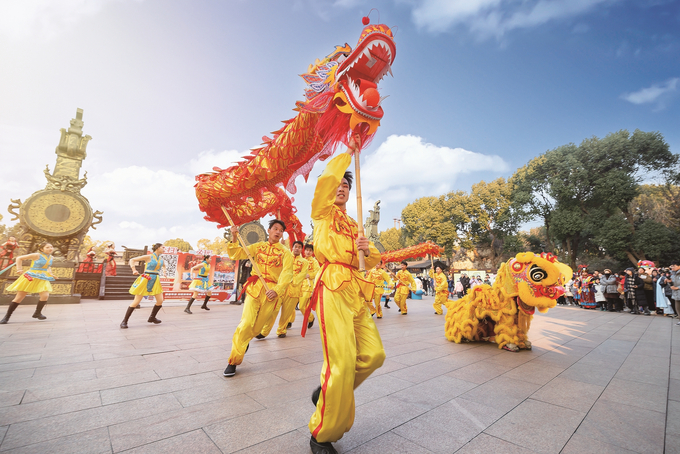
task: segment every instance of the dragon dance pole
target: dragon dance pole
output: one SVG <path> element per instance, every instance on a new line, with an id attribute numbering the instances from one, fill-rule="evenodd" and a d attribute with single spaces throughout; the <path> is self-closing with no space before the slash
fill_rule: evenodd
<path id="1" fill-rule="evenodd" d="M 267 293 L 270 290 L 267 285 L 267 284 L 262 275 L 257 264 L 250 254 L 243 239 L 240 234 L 240 232 L 237 232 L 237 237 L 240 243 L 242 248 L 246 253 L 252 265 L 254 270 Z M 231 227 L 235 226 L 230 216 L 224 206 L 220 206 L 227 219 Z"/>
<path id="2" fill-rule="evenodd" d="M 0 271 L 0 275 L 1 275 L 7 271 L 9 270 L 16 265 L 16 262 L 15 262 L 4 269 Z"/>
<path id="3" fill-rule="evenodd" d="M 357 212 L 358 234 L 359 237 L 364 237 L 365 233 L 363 223 L 362 196 L 361 193 L 360 164 L 360 154 L 357 148 L 354 154 L 355 162 L 356 188 L 357 204 Z M 366 267 L 365 264 L 364 250 L 358 250 L 359 271 L 364 272 Z"/>

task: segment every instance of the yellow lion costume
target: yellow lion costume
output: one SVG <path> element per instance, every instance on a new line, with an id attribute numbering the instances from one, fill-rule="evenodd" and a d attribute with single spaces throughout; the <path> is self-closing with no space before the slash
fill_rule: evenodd
<path id="1" fill-rule="evenodd" d="M 564 294 L 563 283 L 573 275 L 570 267 L 559 262 L 553 254 L 547 253 L 536 255 L 530 252 L 518 254 L 500 267 L 493 286 L 480 285 L 468 291 L 467 295 L 455 301 L 448 299 L 445 329 L 446 337 L 451 341 L 458 343 L 472 341 L 487 341 L 497 343 L 500 348 L 515 352 L 521 349 L 532 349 L 527 335 L 534 312 L 536 308 L 543 313 L 556 305 L 556 299 Z"/>

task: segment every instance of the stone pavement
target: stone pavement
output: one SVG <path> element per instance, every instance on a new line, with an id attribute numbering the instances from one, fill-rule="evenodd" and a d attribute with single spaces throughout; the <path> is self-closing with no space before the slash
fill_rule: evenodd
<path id="1" fill-rule="evenodd" d="M 194 315 L 182 313 L 182 303 L 166 304 L 159 314 L 162 325 L 147 324 L 151 302 L 133 314 L 127 331 L 118 328 L 128 302 L 87 300 L 79 305 L 48 305 L 44 312 L 48 318 L 44 323 L 31 318 L 33 306 L 18 307 L 9 324 L 0 327 L 0 452 L 38 453 L 168 453 L 309 453 L 307 422 L 314 409 L 309 396 L 318 383 L 322 359 L 317 325 L 304 340 L 299 333 L 300 317 L 287 337 L 254 340 L 235 378 L 223 379 L 234 328 L 240 318 L 241 306 L 212 303 L 210 313 L 195 306 Z M 494 344 L 453 344 L 443 334 L 444 318 L 433 314 L 431 297 L 420 301 L 409 300 L 409 314 L 401 317 L 393 305 L 377 323 L 388 355 L 384 365 L 356 391 L 356 419 L 352 430 L 336 444 L 339 453 L 363 453 L 645 453 L 680 452 L 680 328 L 670 318 L 588 311 L 573 307 L 558 307 L 535 317 L 530 335 L 535 350 L 514 353 L 498 350 Z"/>

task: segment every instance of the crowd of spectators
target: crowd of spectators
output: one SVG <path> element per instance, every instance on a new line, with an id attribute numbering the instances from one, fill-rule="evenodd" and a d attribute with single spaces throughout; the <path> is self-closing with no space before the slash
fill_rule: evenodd
<path id="1" fill-rule="evenodd" d="M 613 273 L 609 268 L 600 272 L 596 270 L 591 272 L 584 268 L 575 273 L 565 287 L 566 294 L 558 300 L 558 304 L 579 306 L 585 309 L 592 309 L 604 311 L 621 312 L 627 311 L 633 314 L 651 315 L 652 313 L 673 317 L 677 317 L 680 310 L 680 262 L 674 262 L 667 268 L 657 268 L 650 266 L 642 266 L 638 268 L 630 267 L 618 273 Z"/>

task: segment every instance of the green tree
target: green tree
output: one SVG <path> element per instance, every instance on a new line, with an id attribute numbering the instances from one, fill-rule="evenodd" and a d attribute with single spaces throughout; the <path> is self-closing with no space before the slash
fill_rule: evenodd
<path id="1" fill-rule="evenodd" d="M 651 175 L 674 171 L 679 158 L 672 154 L 662 135 L 657 132 L 645 132 L 637 130 L 632 134 L 624 130 L 609 135 L 602 139 L 595 137 L 585 140 L 579 145 L 569 144 L 549 151 L 533 160 L 515 173 L 512 179 L 513 187 L 513 204 L 523 220 L 542 219 L 546 228 L 551 250 L 560 249 L 574 268 L 579 253 L 600 250 L 615 257 L 625 256 L 633 263 L 645 258 L 645 249 L 652 250 L 652 246 L 636 239 L 636 230 L 642 224 L 629 204 L 638 196 L 641 179 Z"/>
<path id="2" fill-rule="evenodd" d="M 459 239 L 458 232 L 458 225 L 456 216 L 462 212 L 453 213 L 451 209 L 453 205 L 448 195 L 437 197 L 423 197 L 408 205 L 402 210 L 403 232 L 405 236 L 403 243 L 407 246 L 426 241 L 431 241 L 445 248 L 445 254 L 450 257 Z"/>
<path id="3" fill-rule="evenodd" d="M 380 243 L 384 246 L 386 251 L 391 251 L 401 249 L 405 247 L 403 240 L 402 230 L 393 227 L 379 233 L 379 239 Z"/>
<path id="4" fill-rule="evenodd" d="M 165 246 L 176 247 L 181 251 L 184 252 L 188 252 L 194 248 L 190 245 L 190 243 L 180 238 L 175 238 L 177 239 L 173 239 L 165 241 L 163 245 Z"/>

